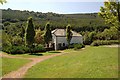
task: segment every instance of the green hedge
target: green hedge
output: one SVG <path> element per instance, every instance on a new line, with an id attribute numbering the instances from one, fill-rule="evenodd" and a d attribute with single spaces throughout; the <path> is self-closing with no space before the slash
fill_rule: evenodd
<path id="1" fill-rule="evenodd" d="M 90 45 L 94 46 L 105 45 L 118 44 L 120 43 L 118 40 L 97 40 L 91 43 L 93 44 Z"/>
<path id="2" fill-rule="evenodd" d="M 3 47 L 2 50 L 3 51 L 9 54 L 18 54 L 31 53 L 43 52 L 47 51 L 46 50 L 43 45 L 38 45 L 32 48 L 30 48 L 23 46 L 15 46 Z"/>
<path id="3" fill-rule="evenodd" d="M 45 52 L 46 50 L 43 45 L 40 44 L 38 45 L 33 48 L 33 52 L 35 53 L 40 52 Z"/>
<path id="4" fill-rule="evenodd" d="M 74 50 L 80 49 L 85 47 L 85 45 L 83 44 L 74 44 Z"/>
<path id="5" fill-rule="evenodd" d="M 29 52 L 29 48 L 28 48 L 24 46 L 10 46 L 8 47 L 2 49 L 2 50 L 7 53 L 10 54 L 23 54 L 27 52 Z"/>

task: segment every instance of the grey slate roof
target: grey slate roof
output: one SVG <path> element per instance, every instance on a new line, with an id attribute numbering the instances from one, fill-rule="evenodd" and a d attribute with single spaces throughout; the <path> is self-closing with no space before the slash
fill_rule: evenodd
<path id="1" fill-rule="evenodd" d="M 62 37 L 66 36 L 66 29 L 56 29 L 52 31 L 52 35 L 53 34 L 57 36 L 64 36 Z M 72 31 L 74 37 L 75 35 L 76 37 L 79 36 L 83 36 L 78 33 L 74 31 Z"/>

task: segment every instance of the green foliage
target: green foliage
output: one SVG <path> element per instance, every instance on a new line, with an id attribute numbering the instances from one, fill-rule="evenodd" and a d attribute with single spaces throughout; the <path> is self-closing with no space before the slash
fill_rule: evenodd
<path id="1" fill-rule="evenodd" d="M 21 46 L 19 45 L 24 45 L 24 42 L 23 42 L 21 37 L 20 36 L 16 36 L 12 38 L 12 45 Z"/>
<path id="2" fill-rule="evenodd" d="M 47 45 L 48 45 L 51 40 L 52 42 L 52 36 L 50 23 L 48 21 L 45 27 L 44 34 L 44 40 Z"/>
<path id="3" fill-rule="evenodd" d="M 16 45 L 13 43 L 17 43 L 17 45 L 23 45 L 23 42 L 25 42 L 30 45 L 27 46 L 31 46 L 34 42 L 34 39 L 35 39 L 35 43 L 40 44 L 48 43 L 47 44 L 51 41 L 51 38 L 50 40 L 46 37 L 45 36 L 45 32 L 47 34 L 52 32 L 50 31 L 52 30 L 58 28 L 64 28 L 64 30 L 66 26 L 69 22 L 70 23 L 72 27 L 73 25 L 72 29 L 84 35 L 84 43 L 86 44 L 90 44 L 95 40 L 117 40 L 119 37 L 118 29 L 116 28 L 117 24 L 117 23 L 115 19 L 117 19 L 112 17 L 112 12 L 111 14 L 106 12 L 105 13 L 101 11 L 102 12 L 98 14 L 104 14 L 104 16 L 108 14 L 109 14 L 108 16 L 108 18 L 110 14 L 111 16 L 114 20 L 112 20 L 110 21 L 115 21 L 112 23 L 116 24 L 116 25 L 110 25 L 110 26 L 103 23 L 104 20 L 101 19 L 97 14 L 97 13 L 79 14 L 63 14 L 49 13 L 45 13 L 30 11 L 32 12 L 28 11 L 12 10 L 10 8 L 6 10 L 2 10 L 3 12 L 2 19 L 4 26 L 3 25 L 3 30 L 8 37 L 8 40 L 7 37 L 3 36 L 3 43 L 4 49 L 6 45 L 7 46 Z M 44 31 L 42 31 L 38 33 L 33 30 L 32 29 L 37 29 L 45 30 L 44 28 L 44 26 L 47 20 L 49 20 L 52 24 L 48 25 L 50 26 L 50 30 L 48 33 L 45 31 L 44 36 L 42 35 Z M 33 26 L 33 22 L 29 23 L 31 21 L 29 20 L 28 19 L 28 23 L 26 27 L 26 21 L 29 16 L 32 16 L 34 20 L 34 24 Z M 108 9 L 105 7 L 108 12 L 109 9 L 113 9 L 116 4 L 117 3 L 111 3 L 107 2 L 109 3 L 104 3 L 106 4 L 105 6 L 109 4 L 113 4 L 108 6 L 111 6 L 112 7 Z M 28 26 L 32 26 L 31 30 L 32 31 L 28 30 L 27 31 Z M 27 41 L 26 37 L 29 38 L 30 41 Z M 25 34 L 25 40 L 24 37 L 24 32 Z M 50 35 L 46 35 L 47 36 L 51 36 L 51 34 Z M 35 37 L 35 38 L 33 38 L 33 34 Z M 33 42 L 29 44 L 28 42 Z M 25 31 L 24 27 L 25 28 L 27 29 Z M 115 14 L 117 14 L 116 12 L 115 10 Z M 28 36 L 32 36 L 31 38 Z M 22 37 L 22 41 L 21 43 L 21 39 Z M 107 17 L 105 18 L 106 20 L 107 18 Z M 36 34 L 36 35 L 34 34 L 35 32 Z M 45 40 L 46 42 L 43 41 Z M 108 19 L 110 20 L 110 18 Z M 28 31 L 28 33 L 26 32 Z M 46 25 L 47 27 L 47 24 Z M 93 32 L 94 31 L 96 32 Z"/>
<path id="4" fill-rule="evenodd" d="M 37 30 L 36 32 L 35 39 L 35 43 L 39 44 L 43 44 L 44 42 L 43 34 L 41 30 Z"/>
<path id="5" fill-rule="evenodd" d="M 17 34 L 21 33 L 21 24 L 19 23 L 10 23 L 10 25 L 4 26 L 3 29 L 4 30 L 7 35 L 8 33 L 8 35 L 13 37 L 19 35 Z"/>
<path id="6" fill-rule="evenodd" d="M 119 41 L 117 40 L 97 40 L 95 41 L 90 45 L 95 46 L 106 45 L 119 44 Z"/>
<path id="7" fill-rule="evenodd" d="M 86 44 L 90 44 L 89 42 L 89 38 L 88 34 L 90 33 L 85 33 L 85 34 L 83 38 L 83 42 L 86 46 Z"/>
<path id="8" fill-rule="evenodd" d="M 96 36 L 97 39 L 100 40 L 116 40 L 120 37 L 117 36 L 119 35 L 118 30 L 114 27 L 109 28 L 111 29 L 105 29 L 102 33 L 98 33 Z"/>
<path id="9" fill-rule="evenodd" d="M 92 43 L 95 38 L 96 32 L 92 31 L 94 32 L 90 32 L 89 36 L 88 34 L 89 40 L 89 42 Z"/>
<path id="10" fill-rule="evenodd" d="M 26 31 L 26 45 L 28 46 L 32 46 L 34 42 L 34 38 L 35 34 L 33 22 L 32 18 L 31 16 L 28 20 Z"/>
<path id="11" fill-rule="evenodd" d="M 4 21 L 4 26 L 6 26 L 10 25 L 10 22 L 6 21 L 5 23 Z"/>
<path id="12" fill-rule="evenodd" d="M 102 11 L 98 13 L 100 17 L 101 16 L 104 20 L 105 18 L 105 22 L 108 24 L 110 24 L 114 26 L 118 26 L 118 21 L 119 23 L 118 19 L 119 21 L 119 15 L 118 15 L 120 12 L 117 11 L 120 10 L 119 6 L 120 6 L 119 2 L 116 0 L 113 2 L 112 2 L 109 0 L 105 2 L 104 3 L 104 7 L 101 7 L 100 11 Z"/>
<path id="13" fill-rule="evenodd" d="M 9 54 L 19 54 L 32 53 L 45 52 L 46 50 L 43 45 L 39 44 L 40 45 L 36 45 L 36 46 L 31 48 L 23 46 L 24 45 L 16 46 L 9 46 L 2 49 L 2 51 L 3 51 Z"/>
<path id="14" fill-rule="evenodd" d="M 8 35 L 2 30 L 2 46 L 3 48 L 13 45 L 11 44 L 12 40 L 11 42 L 11 37 Z"/>
<path id="15" fill-rule="evenodd" d="M 85 45 L 83 44 L 74 44 L 74 50 L 80 49 L 85 47 Z"/>
<path id="16" fill-rule="evenodd" d="M 21 29 L 21 30 L 20 34 L 19 34 L 22 39 L 23 42 L 24 40 L 25 34 L 25 30 L 23 26 Z"/>
<path id="17" fill-rule="evenodd" d="M 29 52 L 29 48 L 28 48 L 24 46 L 8 46 L 10 47 L 3 48 L 3 51 L 9 54 L 23 54 L 27 52 Z"/>
<path id="18" fill-rule="evenodd" d="M 24 48 L 20 46 L 12 46 L 12 49 L 10 50 L 10 54 L 24 54 L 26 52 L 22 49 Z"/>
<path id="19" fill-rule="evenodd" d="M 45 52 L 46 51 L 43 45 L 39 44 L 40 45 L 35 46 L 34 51 L 35 53 L 40 52 Z"/>
<path id="20" fill-rule="evenodd" d="M 0 2 L 1 4 L 6 3 L 6 0 L 0 0 Z"/>
<path id="21" fill-rule="evenodd" d="M 101 7 L 101 9 L 100 10 L 101 12 L 98 13 L 99 16 L 101 16 L 105 20 L 106 24 L 109 24 L 110 26 L 115 27 L 117 29 L 117 31 L 113 32 L 113 30 L 111 29 L 110 30 L 107 30 L 108 29 L 104 30 L 104 32 L 103 33 L 106 33 L 105 35 L 106 35 L 107 38 L 107 40 L 110 40 L 112 38 L 112 39 L 119 39 L 118 35 L 119 36 L 120 33 L 120 1 L 119 0 L 110 1 L 110 0 L 106 1 L 106 2 L 104 2 L 104 7 Z M 118 36 L 116 37 L 116 35 L 115 34 L 117 34 Z M 112 31 L 111 33 L 110 31 Z M 106 35 L 107 33 L 108 35 Z M 114 35 L 115 37 L 113 37 Z M 118 32 L 116 33 L 116 32 Z M 114 29 L 115 30 L 115 29 Z M 106 39 L 106 38 L 105 39 Z"/>
<path id="22" fill-rule="evenodd" d="M 71 25 L 69 23 L 66 28 L 66 39 L 68 43 L 68 47 L 70 44 L 70 42 L 72 38 L 72 34 L 73 36 L 71 29 Z"/>
<path id="23" fill-rule="evenodd" d="M 89 32 L 84 35 L 84 40 L 83 38 L 84 44 L 89 45 L 95 40 L 95 38 L 96 32 L 92 31 L 94 32 Z"/>
<path id="24" fill-rule="evenodd" d="M 102 11 L 97 14 L 102 17 L 105 21 L 105 22 L 111 26 L 113 26 L 117 29 L 119 34 L 120 34 L 120 1 L 118 0 L 116 0 L 112 2 L 109 0 L 105 2 L 104 3 L 104 7 L 101 7 L 100 11 Z"/>
<path id="25" fill-rule="evenodd" d="M 67 24 L 70 23 L 74 31 L 75 30 L 76 32 L 87 31 L 94 31 L 92 30 L 100 31 L 102 32 L 105 28 L 109 28 L 109 26 L 104 24 L 104 21 L 96 14 L 98 13 L 94 13 L 78 14 L 61 14 L 51 13 L 47 13 L 28 11 L 13 10 L 9 9 L 5 10 L 4 9 L 2 10 L 3 14 L 2 19 L 3 17 L 3 22 L 10 21 L 8 22 L 12 22 L 16 20 L 16 22 L 18 21 L 15 19 L 18 19 L 20 23 L 23 22 L 21 23 L 25 23 L 28 17 L 31 16 L 33 17 L 34 21 L 35 29 L 39 29 L 40 28 L 42 30 L 44 30 L 44 26 L 48 20 L 49 19 L 52 24 L 51 23 L 51 28 L 52 30 L 58 28 L 63 28 L 65 29 Z"/>

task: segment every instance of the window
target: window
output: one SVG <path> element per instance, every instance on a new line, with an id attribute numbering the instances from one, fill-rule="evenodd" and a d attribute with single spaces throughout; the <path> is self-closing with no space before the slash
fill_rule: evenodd
<path id="1" fill-rule="evenodd" d="M 58 44 L 59 48 L 61 47 L 61 43 Z"/>
<path id="2" fill-rule="evenodd" d="M 63 46 L 65 46 L 65 43 L 63 43 Z"/>

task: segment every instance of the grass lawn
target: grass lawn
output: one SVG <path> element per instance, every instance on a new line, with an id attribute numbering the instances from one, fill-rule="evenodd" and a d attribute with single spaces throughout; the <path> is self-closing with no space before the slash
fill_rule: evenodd
<path id="1" fill-rule="evenodd" d="M 14 71 L 18 69 L 27 63 L 31 61 L 29 60 L 24 59 L 20 59 L 6 58 L 2 58 L 2 76 L 9 73 L 9 72 Z"/>
<path id="2" fill-rule="evenodd" d="M 29 69 L 27 73 L 24 77 L 27 78 L 114 78 L 118 77 L 118 48 L 113 48 L 103 47 L 99 46 L 101 47 L 86 47 L 85 49 L 77 50 L 79 51 L 69 50 L 65 50 L 65 52 L 69 52 L 64 55 L 59 56 L 52 58 L 49 59 L 40 63 L 39 63 L 31 68 L 32 69 Z"/>
<path id="3" fill-rule="evenodd" d="M 8 54 L 4 52 L 2 53 L 10 56 L 22 57 L 27 58 L 35 58 L 43 56 L 48 56 L 49 55 L 56 54 L 57 52 L 57 54 L 61 52 L 57 51 L 46 51 L 48 52 L 43 52 L 32 54 L 27 53 L 25 54 L 13 54 L 15 55 Z"/>

